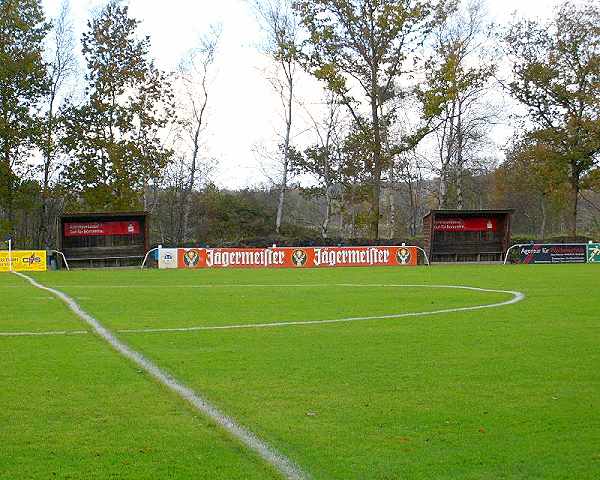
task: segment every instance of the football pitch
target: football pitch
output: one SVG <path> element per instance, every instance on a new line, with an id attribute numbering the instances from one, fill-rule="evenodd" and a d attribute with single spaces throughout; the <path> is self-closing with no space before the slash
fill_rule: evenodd
<path id="1" fill-rule="evenodd" d="M 297 467 L 301 478 L 328 479 L 596 479 L 600 470 L 600 269 L 595 265 L 550 265 L 526 266 L 461 265 L 408 268 L 369 268 L 250 270 L 91 270 L 27 274 L 41 284 L 65 293 L 121 342 L 201 397 Z M 17 275 L 1 274 L 0 285 L 0 479 L 149 479 L 253 479 L 284 478 L 283 473 L 234 435 L 114 348 L 52 293 L 35 287 Z"/>

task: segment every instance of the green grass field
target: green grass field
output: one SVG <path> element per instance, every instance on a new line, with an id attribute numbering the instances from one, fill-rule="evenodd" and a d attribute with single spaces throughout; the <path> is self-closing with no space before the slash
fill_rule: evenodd
<path id="1" fill-rule="evenodd" d="M 597 479 L 600 471 L 600 269 L 594 265 L 504 266 L 474 265 L 407 268 L 356 268 L 321 270 L 99 271 L 51 272 L 31 276 L 68 294 L 124 342 L 140 352 L 298 464 L 315 479 Z M 279 478 L 265 462 L 113 350 L 53 296 L 10 274 L 0 275 L 0 333 L 67 331 L 63 336 L 0 336 L 0 479 L 35 478 L 133 478 L 214 479 Z M 327 320 L 424 312 L 509 301 L 510 294 L 452 289 L 389 286 L 404 285 L 458 285 L 523 292 L 527 297 L 519 303 L 490 309 L 350 322 L 225 329 L 211 327 Z M 204 330 L 161 331 L 161 329 L 208 327 Z"/>

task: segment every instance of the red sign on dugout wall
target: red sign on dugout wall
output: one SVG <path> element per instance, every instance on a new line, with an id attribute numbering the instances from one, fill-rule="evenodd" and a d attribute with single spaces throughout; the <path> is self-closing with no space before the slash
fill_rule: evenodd
<path id="1" fill-rule="evenodd" d="M 434 231 L 453 232 L 481 232 L 490 231 L 494 232 L 498 231 L 498 218 L 473 217 L 471 218 L 454 218 L 440 219 L 436 218 L 434 225 Z"/>
<path id="2" fill-rule="evenodd" d="M 247 249 L 237 248 L 224 248 L 206 249 L 202 248 L 178 249 L 178 268 L 194 269 L 199 268 L 320 268 L 358 266 L 413 266 L 417 264 L 417 249 L 413 247 L 396 247 L 378 246 L 376 247 L 308 247 L 254 248 Z"/>
<path id="3" fill-rule="evenodd" d="M 64 237 L 104 236 L 115 235 L 133 235 L 140 234 L 140 221 L 110 221 L 108 222 L 66 223 L 64 225 Z"/>

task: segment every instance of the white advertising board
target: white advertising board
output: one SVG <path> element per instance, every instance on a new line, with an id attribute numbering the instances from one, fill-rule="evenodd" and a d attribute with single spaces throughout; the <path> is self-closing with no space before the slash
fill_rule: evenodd
<path id="1" fill-rule="evenodd" d="M 159 248 L 158 253 L 158 263 L 159 269 L 176 269 L 178 265 L 178 248 Z"/>

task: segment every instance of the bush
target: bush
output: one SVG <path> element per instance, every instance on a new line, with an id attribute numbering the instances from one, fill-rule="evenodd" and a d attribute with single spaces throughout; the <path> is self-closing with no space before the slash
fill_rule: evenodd
<path id="1" fill-rule="evenodd" d="M 341 238 L 322 238 L 316 234 L 310 234 L 304 231 L 304 235 L 274 235 L 248 238 L 235 242 L 228 241 L 211 243 L 203 242 L 188 242 L 178 246 L 188 248 L 204 248 L 208 247 L 215 248 L 266 248 L 275 245 L 279 247 L 307 247 L 330 246 L 396 246 L 404 244 L 423 247 L 423 237 L 410 238 L 382 239 L 377 241 L 364 238 L 345 239 Z"/>

